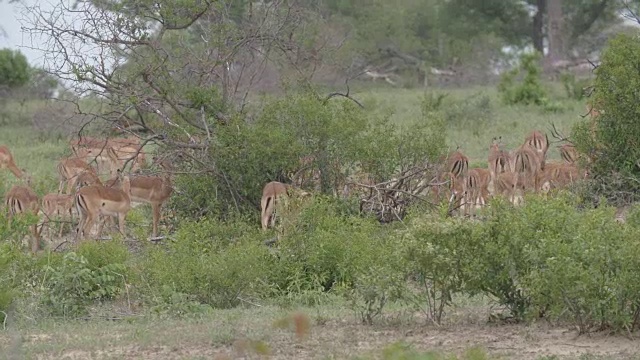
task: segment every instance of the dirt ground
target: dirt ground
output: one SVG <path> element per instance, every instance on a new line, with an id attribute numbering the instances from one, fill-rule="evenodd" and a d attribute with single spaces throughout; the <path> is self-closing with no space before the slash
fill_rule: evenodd
<path id="1" fill-rule="evenodd" d="M 258 309 L 231 310 L 224 312 L 216 312 L 199 319 L 124 319 L 113 321 L 98 319 L 70 322 L 53 321 L 48 324 L 0 332 L 0 359 L 250 359 L 264 358 L 273 359 L 382 359 L 384 349 L 397 342 L 402 342 L 421 352 L 431 351 L 463 358 L 463 353 L 473 347 L 481 348 L 493 359 L 640 359 L 640 340 L 628 336 L 599 333 L 577 336 L 576 330 L 551 326 L 545 323 L 526 325 L 489 324 L 485 321 L 470 321 L 442 326 L 428 325 L 422 320 L 387 320 L 375 325 L 361 325 L 349 311 L 311 309 L 289 312 L 269 307 Z"/>

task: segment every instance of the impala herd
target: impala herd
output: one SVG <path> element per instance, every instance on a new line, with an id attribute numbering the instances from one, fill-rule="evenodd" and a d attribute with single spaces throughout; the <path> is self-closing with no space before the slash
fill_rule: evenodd
<path id="1" fill-rule="evenodd" d="M 11 171 L 17 178 L 22 179 L 21 183 L 12 186 L 5 195 L 5 204 L 8 211 L 9 225 L 13 216 L 22 213 L 31 213 L 36 216 L 43 216 L 42 226 L 38 232 L 38 223 L 34 224 L 32 230 L 31 250 L 35 252 L 39 250 L 39 239 L 45 224 L 51 219 L 61 219 L 68 218 L 68 222 L 72 222 L 74 211 L 79 217 L 74 240 L 85 239 L 98 220 L 102 218 L 98 225 L 97 236 L 101 234 L 105 221 L 117 216 L 120 233 L 125 234 L 125 218 L 134 203 L 148 203 L 152 205 L 153 221 L 152 237 L 157 237 L 161 206 L 171 195 L 173 191 L 171 173 L 172 165 L 166 160 L 159 160 L 154 158 L 154 162 L 166 170 L 165 175 L 161 176 L 126 175 L 121 172 L 129 162 L 133 171 L 140 170 L 146 163 L 145 154 L 138 138 L 112 138 L 107 140 L 85 137 L 71 141 L 70 145 L 73 155 L 59 160 L 56 167 L 60 181 L 57 193 L 49 193 L 40 199 L 31 187 L 31 176 L 23 169 L 18 168 L 10 151 L 6 146 L 0 146 L 0 169 L 5 168 Z M 107 170 L 112 177 L 103 183 L 99 176 Z M 62 236 L 65 222 L 61 222 L 58 236 Z M 49 225 L 49 237 L 52 229 Z"/>
<path id="2" fill-rule="evenodd" d="M 586 170 L 580 168 L 578 164 L 578 152 L 572 144 L 565 144 L 558 146 L 562 161 L 558 162 L 547 161 L 547 154 L 550 144 L 547 135 L 535 129 L 525 137 L 524 143 L 511 152 L 501 149 L 501 138 L 494 138 L 489 146 L 488 163 L 488 168 L 475 168 L 469 169 L 469 159 L 461 151 L 457 150 L 450 154 L 447 159 L 445 171 L 439 177 L 448 180 L 451 193 L 449 203 L 459 209 L 466 215 L 470 215 L 475 209 L 485 205 L 490 196 L 504 196 L 515 205 L 522 203 L 524 192 L 531 192 L 547 194 L 550 190 L 565 187 L 580 179 L 585 179 L 588 175 Z"/>
<path id="3" fill-rule="evenodd" d="M 139 170 L 146 165 L 145 154 L 138 138 L 121 138 L 101 139 L 85 137 L 69 142 L 74 155 L 59 160 L 56 167 L 60 180 L 57 193 L 49 193 L 40 199 L 30 186 L 31 178 L 25 170 L 17 167 L 9 148 L 0 145 L 0 169 L 6 168 L 23 181 L 11 187 L 4 196 L 10 222 L 12 217 L 20 213 L 31 213 L 36 216 L 43 215 L 42 225 L 38 232 L 38 224 L 33 225 L 31 249 L 35 252 L 39 250 L 39 238 L 45 224 L 51 219 L 66 219 L 71 222 L 75 211 L 79 218 L 74 240 L 85 239 L 99 220 L 96 236 L 100 236 L 105 222 L 117 217 L 119 232 L 125 234 L 125 218 L 134 203 L 147 203 L 151 205 L 153 217 L 152 236 L 157 237 L 162 205 L 173 193 L 171 171 L 174 167 L 166 160 L 154 159 L 154 163 L 159 165 L 166 171 L 162 176 L 126 175 L 121 171 L 130 163 L 132 171 Z M 460 150 L 456 150 L 443 160 L 444 168 L 437 176 L 441 184 L 448 184 L 449 204 L 465 215 L 471 215 L 476 209 L 485 205 L 491 196 L 504 196 L 515 205 L 521 204 L 525 192 L 548 193 L 551 189 L 564 187 L 589 174 L 577 164 L 579 154 L 571 143 L 558 146 L 562 160 L 558 162 L 546 161 L 550 143 L 546 134 L 536 130 L 526 136 L 524 143 L 510 152 L 501 148 L 501 138 L 494 138 L 489 146 L 488 168 L 469 168 L 469 159 Z M 272 181 L 264 186 L 261 202 L 261 228 L 273 227 L 276 202 L 280 196 L 306 196 L 311 194 L 300 189 L 300 184 L 292 185 Z M 443 190 L 436 184 L 432 192 L 435 201 L 439 201 Z M 104 183 L 98 176 L 108 170 L 111 178 Z M 58 236 L 62 236 L 65 223 L 61 221 Z M 49 238 L 53 228 L 48 226 Z"/>

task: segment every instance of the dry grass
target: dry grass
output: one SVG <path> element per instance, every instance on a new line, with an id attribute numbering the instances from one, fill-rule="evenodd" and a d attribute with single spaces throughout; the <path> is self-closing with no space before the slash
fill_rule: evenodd
<path id="1" fill-rule="evenodd" d="M 235 359 L 239 358 L 300 359 L 366 359 L 389 358 L 389 354 L 399 343 L 408 345 L 417 352 L 423 352 L 422 357 L 394 357 L 400 359 L 431 359 L 426 352 L 468 358 L 469 348 L 481 349 L 489 355 L 485 358 L 508 359 L 535 359 L 554 356 L 563 359 L 600 357 L 622 359 L 638 358 L 640 354 L 635 341 L 622 336 L 599 334 L 577 337 L 574 331 L 561 328 L 551 328 L 544 324 L 522 325 L 498 325 L 466 320 L 484 313 L 478 308 L 469 307 L 461 314 L 450 317 L 457 320 L 441 327 L 428 324 L 419 316 L 402 312 L 391 312 L 386 319 L 373 326 L 361 325 L 345 306 L 322 306 L 314 308 L 303 308 L 293 311 L 271 306 L 218 310 L 198 318 L 184 319 L 161 319 L 151 316 L 139 316 L 116 321 L 99 320 L 73 321 L 50 320 L 33 325 L 25 323 L 0 334 L 1 359 L 7 358 L 24 359 L 126 359 L 133 358 L 156 359 Z"/>

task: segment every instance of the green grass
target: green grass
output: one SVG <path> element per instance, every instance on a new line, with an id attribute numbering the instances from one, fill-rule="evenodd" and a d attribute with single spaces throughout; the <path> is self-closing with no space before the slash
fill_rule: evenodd
<path id="1" fill-rule="evenodd" d="M 485 167 L 489 148 L 492 138 L 501 136 L 505 148 L 511 150 L 522 144 L 526 135 L 531 131 L 535 129 L 546 132 L 550 140 L 554 140 L 550 132 L 550 122 L 554 123 L 558 129 L 564 133 L 569 134 L 573 125 L 582 119 L 580 115 L 585 113 L 585 101 L 562 99 L 564 95 L 558 89 L 554 89 L 555 98 L 563 104 L 564 111 L 560 113 L 546 113 L 540 108 L 533 106 L 507 106 L 501 103 L 497 91 L 492 87 L 475 87 L 464 89 L 434 90 L 436 94 L 448 94 L 445 100 L 445 106 L 449 103 L 464 103 L 466 99 L 480 95 L 485 95 L 489 97 L 490 103 L 489 121 L 465 127 L 461 127 L 450 124 L 447 135 L 448 143 L 453 151 L 459 145 L 464 153 L 469 157 L 471 162 Z M 385 88 L 383 89 L 366 89 L 359 93 L 352 93 L 352 96 L 360 100 L 368 107 L 379 107 L 378 111 L 392 111 L 391 119 L 398 124 L 407 124 L 421 118 L 421 102 L 425 95 L 424 91 L 418 90 L 396 89 Z M 548 155 L 550 159 L 560 159 L 559 153 L 556 148 L 552 146 L 549 151 Z"/>

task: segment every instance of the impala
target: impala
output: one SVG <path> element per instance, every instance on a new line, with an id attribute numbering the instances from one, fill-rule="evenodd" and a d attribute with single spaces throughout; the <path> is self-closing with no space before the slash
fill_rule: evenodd
<path id="1" fill-rule="evenodd" d="M 261 201 L 261 225 L 263 230 L 267 229 L 269 226 L 273 227 L 275 223 L 275 208 L 277 199 L 284 195 L 284 196 L 288 196 L 290 192 L 288 192 L 290 185 L 289 185 L 274 181 L 268 183 L 264 186 Z"/>
<path id="2" fill-rule="evenodd" d="M 37 195 L 31 188 L 29 178 L 27 175 L 27 181 L 25 185 L 13 185 L 5 195 L 5 203 L 8 210 L 8 216 L 9 226 L 10 226 L 13 216 L 24 213 L 32 213 L 37 217 L 39 210 L 39 200 Z M 31 241 L 31 249 L 35 254 L 39 249 L 39 234 L 37 230 L 37 221 L 32 228 L 33 239 Z"/>
<path id="3" fill-rule="evenodd" d="M 53 218 L 60 220 L 68 214 L 69 221 L 72 221 L 73 217 L 72 211 L 73 207 L 73 195 L 69 194 L 63 194 L 51 193 L 46 195 L 42 199 L 42 211 L 47 222 Z M 64 223 L 61 221 L 58 237 L 61 237 L 64 229 Z M 48 228 L 48 235 L 51 239 L 51 225 Z"/>
<path id="4" fill-rule="evenodd" d="M 285 197 L 297 196 L 304 197 L 311 195 L 310 193 L 290 185 L 275 181 L 273 181 L 268 183 L 264 186 L 261 201 L 261 225 L 263 230 L 266 230 L 269 226 L 274 227 L 275 223 L 275 213 L 278 200 L 284 196 Z"/>
<path id="5" fill-rule="evenodd" d="M 23 178 L 23 172 L 17 167 L 15 163 L 12 155 L 8 147 L 0 144 L 0 169 L 6 168 L 10 170 L 17 178 Z"/>
<path id="6" fill-rule="evenodd" d="M 566 187 L 581 179 L 585 179 L 588 175 L 587 171 L 580 169 L 576 164 L 566 164 L 562 163 L 554 166 L 547 171 L 545 169 L 541 187 L 543 192 L 547 193 L 552 189 Z"/>
<path id="7" fill-rule="evenodd" d="M 505 196 L 512 204 L 516 204 L 516 191 L 517 174 L 513 172 L 505 172 L 497 175 L 495 182 L 495 195 Z"/>
<path id="8" fill-rule="evenodd" d="M 118 216 L 119 231 L 125 236 L 125 218 L 131 207 L 130 192 L 130 180 L 128 176 L 124 176 L 122 183 L 122 189 L 112 188 L 99 185 L 94 185 L 80 188 L 75 194 L 74 203 L 80 218 L 76 232 L 76 240 L 79 236 L 82 239 L 86 238 L 88 232 L 92 227 L 99 216 Z M 100 222 L 97 235 L 100 236 L 104 222 Z"/>
<path id="9" fill-rule="evenodd" d="M 77 156 L 84 154 L 87 161 L 90 163 L 95 160 L 100 170 L 105 166 L 110 166 L 113 170 L 112 160 L 108 154 L 108 150 L 111 149 L 118 151 L 122 148 L 126 147 L 129 149 L 124 151 L 127 153 L 133 152 L 136 156 L 136 160 L 141 163 L 144 161 L 144 155 L 140 155 L 142 151 L 139 139 L 134 137 L 132 138 L 120 138 L 100 139 L 84 136 L 69 142 L 72 149 Z M 118 154 L 118 157 L 123 158 L 123 154 Z M 131 156 L 130 155 L 125 158 L 125 162 Z"/>
<path id="10" fill-rule="evenodd" d="M 513 172 L 516 174 L 515 190 L 523 192 L 532 188 L 535 192 L 538 188 L 537 183 L 538 172 L 541 171 L 541 167 L 539 153 L 533 148 L 527 144 L 523 144 L 514 151 L 512 163 Z"/>
<path id="11" fill-rule="evenodd" d="M 464 179 L 459 179 L 455 177 L 452 173 L 448 173 L 449 181 L 450 196 L 449 201 L 449 211 L 452 212 L 457 210 L 459 213 L 464 211 L 467 205 L 466 206 L 465 188 Z"/>
<path id="12" fill-rule="evenodd" d="M 130 162 L 131 164 L 131 171 L 136 171 L 144 167 L 146 160 L 145 154 L 140 147 L 134 146 L 126 145 L 119 147 L 111 147 L 107 149 L 107 154 L 111 163 L 111 167 L 112 175 L 116 168 L 123 170 L 125 163 Z"/>
<path id="13" fill-rule="evenodd" d="M 82 159 L 77 157 L 68 157 L 70 158 L 65 158 L 59 161 L 57 165 L 57 171 L 60 179 L 58 192 L 61 193 L 64 187 L 65 181 L 67 185 L 66 190 L 66 194 L 71 194 L 71 190 L 73 189 L 79 175 L 84 172 L 91 172 L 97 177 L 95 170 L 91 167 Z"/>
<path id="14" fill-rule="evenodd" d="M 143 203 L 147 203 L 151 204 L 153 217 L 153 222 L 152 237 L 156 239 L 158 231 L 158 224 L 160 220 L 161 208 L 164 203 L 170 197 L 173 192 L 172 179 L 172 174 L 173 166 L 165 160 L 158 163 L 165 171 L 164 176 L 135 176 L 130 178 L 130 198 L 132 202 Z M 118 178 L 107 181 L 106 186 L 115 188 L 121 186 Z"/>
<path id="15" fill-rule="evenodd" d="M 469 160 L 461 151 L 457 150 L 447 155 L 440 158 L 440 163 L 442 164 L 443 168 L 437 172 L 436 177 L 437 181 L 441 184 L 432 187 L 433 196 L 437 203 L 439 202 L 444 191 L 444 185 L 448 183 L 448 188 L 450 196 L 449 201 L 450 207 L 453 202 L 457 203 L 461 202 L 464 192 L 464 183 L 468 170 L 468 164 Z"/>
<path id="16" fill-rule="evenodd" d="M 562 159 L 567 163 L 569 164 L 573 164 L 577 162 L 579 155 L 574 145 L 572 144 L 564 144 L 559 146 L 558 147 L 559 151 Z"/>
<path id="17" fill-rule="evenodd" d="M 497 138 L 493 138 L 492 142 L 489 149 L 488 166 L 490 173 L 491 178 L 488 187 L 489 193 L 496 194 L 495 185 L 496 179 L 499 174 L 506 172 L 511 172 L 510 155 L 507 151 L 500 149 L 499 144 L 501 140 L 501 137 Z"/>
<path id="18" fill-rule="evenodd" d="M 549 142 L 548 137 L 546 133 L 544 134 L 539 131 L 533 130 L 525 139 L 524 144 L 529 146 L 535 149 L 537 156 L 538 154 L 539 161 L 538 161 L 540 169 L 544 169 L 545 164 L 546 156 L 549 146 Z"/>
<path id="19" fill-rule="evenodd" d="M 468 215 L 471 208 L 477 208 L 485 205 L 489 195 L 488 186 L 491 179 L 491 173 L 488 169 L 478 168 L 469 169 L 468 175 L 466 179 L 465 200 L 466 209 L 465 211 Z"/>

